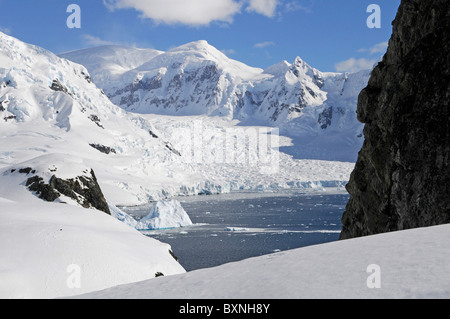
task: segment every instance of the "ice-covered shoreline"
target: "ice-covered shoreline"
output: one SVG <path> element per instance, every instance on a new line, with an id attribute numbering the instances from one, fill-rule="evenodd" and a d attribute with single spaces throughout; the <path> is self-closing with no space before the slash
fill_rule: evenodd
<path id="1" fill-rule="evenodd" d="M 244 199 L 253 198 L 276 197 L 296 195 L 315 196 L 339 194 L 347 195 L 348 193 L 345 187 L 346 183 L 342 181 L 342 186 L 336 187 L 310 188 L 284 188 L 260 190 L 232 190 L 227 192 L 208 194 L 182 194 L 168 197 L 161 200 L 176 200 L 182 202 L 196 202 L 214 200 Z M 150 209 L 156 201 L 148 201 L 150 202 L 133 205 L 117 205 L 118 208 L 123 209 L 143 209 L 147 208 Z M 337 186 L 341 184 L 341 182 L 337 182 Z"/>

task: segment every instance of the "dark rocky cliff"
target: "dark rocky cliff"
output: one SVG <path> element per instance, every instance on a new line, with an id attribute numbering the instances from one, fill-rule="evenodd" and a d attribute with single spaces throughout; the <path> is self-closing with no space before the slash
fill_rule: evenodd
<path id="1" fill-rule="evenodd" d="M 71 179 L 63 179 L 59 178 L 54 174 L 46 184 L 45 180 L 36 171 L 30 167 L 18 169 L 14 169 L 10 170 L 10 174 L 23 174 L 27 175 L 27 179 L 25 185 L 28 189 L 41 199 L 49 202 L 53 202 L 61 198 L 62 195 L 75 201 L 83 207 L 86 208 L 94 208 L 104 212 L 109 215 L 111 214 L 108 204 L 103 194 L 93 170 L 85 170 L 82 175 L 76 177 Z M 56 168 L 51 172 L 57 172 Z M 60 202 L 64 203 L 61 199 Z"/>
<path id="2" fill-rule="evenodd" d="M 450 30 L 450 1 L 446 0 L 425 1 L 421 0 L 402 0 L 397 16 L 393 24 L 393 33 L 388 50 L 382 61 L 373 71 L 367 87 L 360 93 L 357 112 L 359 120 L 365 124 L 365 141 L 347 188 L 351 196 L 342 219 L 341 239 L 345 239 L 393 231 L 450 223 Z"/>

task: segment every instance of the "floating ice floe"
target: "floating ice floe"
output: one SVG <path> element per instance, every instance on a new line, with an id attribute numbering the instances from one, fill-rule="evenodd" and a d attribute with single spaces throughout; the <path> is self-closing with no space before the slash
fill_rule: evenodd
<path id="1" fill-rule="evenodd" d="M 224 231 L 237 232 L 246 232 L 251 230 L 248 228 L 232 227 L 225 227 Z"/>

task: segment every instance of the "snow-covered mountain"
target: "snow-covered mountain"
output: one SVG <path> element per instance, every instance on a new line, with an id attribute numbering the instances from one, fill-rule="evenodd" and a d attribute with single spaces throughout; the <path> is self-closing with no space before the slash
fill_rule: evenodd
<path id="1" fill-rule="evenodd" d="M 151 125 L 142 119 L 127 113 L 115 105 L 93 84 L 85 67 L 59 58 L 50 52 L 0 33 L 0 134 L 2 142 L 0 148 L 0 298 L 47 298 L 72 295 L 145 279 L 153 278 L 160 273 L 168 275 L 184 272 L 183 268 L 171 255 L 170 246 L 144 236 L 137 231 L 109 215 L 117 209 L 113 204 L 130 196 L 120 186 L 120 181 L 133 180 L 133 166 L 137 160 L 144 161 L 143 152 L 153 152 L 161 157 L 180 157 L 167 148 L 167 141 L 150 136 Z"/>
<path id="2" fill-rule="evenodd" d="M 264 70 L 252 67 L 231 59 L 205 41 L 198 41 L 183 45 L 165 52 L 154 50 L 107 46 L 65 53 L 61 56 L 85 66 L 89 70 L 94 82 L 103 89 L 112 102 L 126 110 L 143 114 L 180 115 L 200 115 L 219 116 L 238 120 L 248 125 L 262 125 L 279 127 L 282 133 L 294 139 L 296 148 L 286 148 L 284 151 L 298 158 L 311 159 L 354 161 L 363 141 L 362 126 L 356 119 L 356 106 L 358 94 L 366 85 L 370 74 L 369 70 L 353 74 L 325 73 L 311 67 L 299 57 L 291 64 L 285 61 L 279 63 Z"/>
<path id="3" fill-rule="evenodd" d="M 341 187 L 346 183 L 353 168 L 353 163 L 296 159 L 277 149 L 291 146 L 291 139 L 273 134 L 274 139 L 265 144 L 250 145 L 253 137 L 260 141 L 272 136 L 270 127 L 245 126 L 236 118 L 208 116 L 215 112 L 194 116 L 170 116 L 130 113 L 111 102 L 103 89 L 97 86 L 92 80 L 121 78 L 145 66 L 142 61 L 163 58 L 167 54 L 152 50 L 126 49 L 122 53 L 116 46 L 110 55 L 103 53 L 99 57 L 85 56 L 99 66 L 91 75 L 85 67 L 62 58 L 46 50 L 0 33 L 0 188 L 0 223 L 1 233 L 0 296 L 5 297 L 49 297 L 75 294 L 154 277 L 156 273 L 175 274 L 185 272 L 171 255 L 169 246 L 142 236 L 134 229 L 114 218 L 120 215 L 117 205 L 135 205 L 179 195 L 190 195 L 226 192 L 233 190 L 269 190 L 283 188 L 306 188 Z M 268 79 L 272 76 L 238 63 L 224 64 L 219 69 L 238 74 L 246 73 L 247 79 L 240 77 L 241 83 L 255 78 Z M 72 264 L 80 266 L 89 283 L 80 290 L 71 290 L 66 283 L 67 269 Z M 209 84 L 199 80 L 208 75 L 206 66 L 204 75 L 198 74 L 198 87 Z M 226 109 L 220 105 L 208 104 L 217 111 Z M 197 59 L 195 54 L 186 60 Z M 43 254 L 48 262 L 42 263 Z M 104 53 L 112 48 L 102 48 Z M 30 278 L 25 284 L 22 278 Z M 151 253 L 142 254 L 143 249 Z"/>
<path id="4" fill-rule="evenodd" d="M 0 169 L 5 170 L 19 169 L 31 167 L 35 174 L 47 181 L 54 174 L 68 178 L 83 175 L 83 171 L 93 170 L 107 199 L 120 203 L 134 202 L 141 200 L 147 201 L 151 190 L 146 198 L 135 198 L 145 193 L 135 189 L 139 187 L 144 188 L 153 181 L 166 181 L 168 187 L 172 186 L 169 179 L 155 177 L 156 171 L 163 176 L 170 173 L 175 175 L 177 171 L 189 176 L 188 167 L 179 168 L 180 156 L 167 140 L 163 139 L 151 123 L 143 118 L 126 112 L 112 103 L 92 81 L 88 71 L 82 66 L 60 58 L 44 49 L 23 43 L 4 34 L 0 34 L 0 114 L 1 120 L 0 129 L 3 142 L 0 151 Z"/>
<path id="5" fill-rule="evenodd" d="M 248 83 L 256 78 L 265 78 L 260 69 L 252 68 L 228 58 L 222 53 L 204 41 L 198 41 L 175 48 L 165 52 L 150 50 L 140 50 L 139 60 L 134 60 L 134 64 L 116 59 L 118 55 L 132 56 L 138 49 L 113 46 L 89 49 L 67 53 L 60 56 L 84 65 L 91 73 L 96 84 L 103 89 L 113 103 L 131 111 L 141 113 L 152 113 L 168 115 L 190 115 L 213 114 L 222 115 L 233 114 L 233 109 L 237 101 L 236 91 L 239 84 Z M 101 59 L 103 62 L 100 66 L 97 61 Z M 106 56 L 104 52 L 113 52 Z"/>

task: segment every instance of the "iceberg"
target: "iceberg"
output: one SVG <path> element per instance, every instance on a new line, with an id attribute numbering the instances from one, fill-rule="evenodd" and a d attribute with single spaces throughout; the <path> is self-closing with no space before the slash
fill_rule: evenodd
<path id="1" fill-rule="evenodd" d="M 136 229 L 140 231 L 149 230 L 155 230 L 175 228 L 189 226 L 193 224 L 190 218 L 184 209 L 179 201 L 175 200 L 168 201 L 159 201 L 155 202 L 150 211 L 148 215 L 139 221 L 135 226 Z"/>

